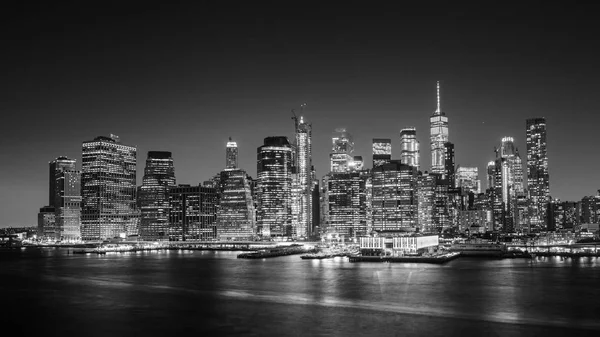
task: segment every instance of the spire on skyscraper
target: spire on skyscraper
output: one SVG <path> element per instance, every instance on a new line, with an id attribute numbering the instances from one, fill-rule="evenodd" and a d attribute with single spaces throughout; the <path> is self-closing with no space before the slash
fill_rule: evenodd
<path id="1" fill-rule="evenodd" d="M 440 95 L 440 83 L 441 82 L 437 81 L 437 108 L 435 112 L 435 115 L 440 115 L 441 113 Z"/>

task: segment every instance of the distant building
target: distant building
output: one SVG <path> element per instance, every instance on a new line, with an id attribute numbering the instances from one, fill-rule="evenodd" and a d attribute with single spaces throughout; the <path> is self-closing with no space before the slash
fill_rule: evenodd
<path id="1" fill-rule="evenodd" d="M 503 137 L 500 148 L 496 150 L 496 156 L 493 181 L 495 185 L 494 190 L 494 212 L 496 229 L 501 229 L 505 232 L 515 232 L 518 222 L 517 199 L 518 195 L 524 192 L 523 183 L 523 179 L 522 162 L 519 153 L 514 144 L 514 139 L 511 137 Z"/>
<path id="2" fill-rule="evenodd" d="M 55 212 L 55 208 L 51 206 L 45 206 L 40 209 L 38 215 L 38 225 L 37 229 L 38 237 L 43 237 L 49 239 L 56 240 L 59 238 L 59 234 L 56 228 Z"/>
<path id="3" fill-rule="evenodd" d="M 229 137 L 229 140 L 226 145 L 226 169 L 236 169 L 238 166 L 238 150 L 237 143 L 233 141 L 231 137 Z"/>
<path id="4" fill-rule="evenodd" d="M 300 115 L 300 119 L 295 119 L 295 142 L 294 163 L 296 176 L 297 194 L 296 198 L 298 208 L 297 215 L 293 230 L 295 236 L 303 238 L 309 237 L 312 220 L 312 205 L 313 201 L 312 196 L 314 168 L 312 164 L 312 125 L 304 121 L 304 117 Z"/>
<path id="5" fill-rule="evenodd" d="M 444 179 L 447 179 L 450 187 L 456 187 L 455 176 L 455 155 L 454 144 L 450 142 L 446 142 L 444 145 L 445 152 L 444 155 Z"/>
<path id="6" fill-rule="evenodd" d="M 332 137 L 332 150 L 330 154 L 330 171 L 334 173 L 340 173 L 349 171 L 349 166 L 353 158 L 352 154 L 354 150 L 354 144 L 353 139 L 351 134 L 347 132 L 345 128 L 337 128 Z"/>
<path id="7" fill-rule="evenodd" d="M 365 237 L 360 237 L 360 251 L 362 256 L 388 256 L 395 257 L 410 254 L 421 254 L 425 252 L 433 252 L 439 245 L 439 238 L 436 234 L 431 236 L 387 236 Z"/>
<path id="8" fill-rule="evenodd" d="M 419 143 L 416 136 L 416 130 L 413 126 L 409 128 L 405 128 L 400 131 L 401 153 L 401 162 L 404 164 L 416 167 L 418 171 L 420 167 L 420 156 Z"/>
<path id="9" fill-rule="evenodd" d="M 391 139 L 381 139 L 377 138 L 373 140 L 372 144 L 373 164 L 373 168 L 389 163 L 391 159 L 392 152 Z"/>
<path id="10" fill-rule="evenodd" d="M 219 205 L 216 218 L 217 234 L 219 240 L 252 240 L 255 234 L 255 212 L 252 187 L 253 188 L 252 178 L 242 169 L 229 169 L 221 172 L 220 184 L 217 190 L 219 197 Z"/>
<path id="11" fill-rule="evenodd" d="M 418 226 L 420 231 L 426 233 L 437 232 L 435 223 L 434 222 L 434 212 L 436 188 L 436 183 L 437 179 L 435 175 L 430 174 L 426 173 L 418 176 L 417 181 L 416 190 L 417 200 Z"/>
<path id="12" fill-rule="evenodd" d="M 585 223 L 600 223 L 600 190 L 598 190 L 598 194 L 595 196 L 588 196 L 584 197 L 581 201 L 580 219 L 580 223 L 584 224 Z"/>
<path id="13" fill-rule="evenodd" d="M 398 232 L 415 231 L 417 226 L 418 212 L 416 188 L 417 186 L 417 171 L 416 167 L 402 164 L 400 160 L 392 160 L 390 163 L 374 168 L 372 172 L 372 206 L 373 230 L 377 232 Z"/>
<path id="14" fill-rule="evenodd" d="M 445 144 L 449 141 L 448 126 L 448 118 L 441 109 L 440 98 L 440 85 L 438 80 L 437 85 L 437 107 L 430 119 L 430 140 L 432 160 L 431 161 L 432 164 L 431 173 L 445 174 L 446 168 L 446 149 Z"/>
<path id="15" fill-rule="evenodd" d="M 362 171 L 364 168 L 364 164 L 363 157 L 361 156 L 354 156 L 352 162 L 351 161 L 350 166 L 349 170 L 352 172 L 357 171 Z"/>
<path id="16" fill-rule="evenodd" d="M 287 137 L 267 137 L 264 141 L 264 145 L 257 149 L 257 224 L 262 230 L 262 236 L 267 237 L 279 237 L 292 235 L 292 198 L 292 185 L 293 163 L 292 148 Z"/>
<path id="17" fill-rule="evenodd" d="M 176 186 L 176 181 L 173 161 L 171 152 L 159 151 L 148 151 L 142 184 L 139 191 L 138 197 L 141 215 L 140 228 L 140 237 L 145 240 L 168 240 L 169 214 L 169 189 Z"/>
<path id="18" fill-rule="evenodd" d="M 477 194 L 481 193 L 480 185 L 480 181 L 478 177 L 478 167 L 464 167 L 458 166 L 456 172 L 456 187 L 461 188 L 467 192 L 471 192 L 472 193 Z"/>
<path id="19" fill-rule="evenodd" d="M 471 235 L 479 233 L 481 234 L 486 232 L 489 228 L 490 223 L 487 220 L 487 215 L 486 211 L 482 210 L 462 210 L 458 212 L 458 225 L 460 232 L 464 233 L 468 233 Z"/>
<path id="20" fill-rule="evenodd" d="M 347 173 L 331 173 L 323 177 L 323 224 L 327 233 L 340 235 L 346 237 L 354 237 L 367 234 L 366 211 L 366 182 L 367 176 L 362 172 L 349 172 Z"/>
<path id="21" fill-rule="evenodd" d="M 527 168 L 527 187 L 531 200 L 531 221 L 534 226 L 541 227 L 545 226 L 546 222 L 546 214 L 547 204 L 550 200 L 547 148 L 546 121 L 545 118 L 532 118 L 526 121 Z"/>
<path id="22" fill-rule="evenodd" d="M 216 218 L 217 206 L 217 193 L 216 189 L 209 187 L 185 185 L 180 185 L 169 188 L 169 226 L 168 235 L 170 241 L 203 240 L 213 240 L 217 238 Z"/>
<path id="23" fill-rule="evenodd" d="M 83 240 L 100 240 L 138 234 L 139 215 L 136 204 L 137 189 L 136 184 L 136 147 L 122 144 L 117 136 L 112 135 L 108 137 L 100 136 L 91 141 L 84 141 L 82 147 L 82 160 L 81 181 L 82 199 L 81 232 Z"/>

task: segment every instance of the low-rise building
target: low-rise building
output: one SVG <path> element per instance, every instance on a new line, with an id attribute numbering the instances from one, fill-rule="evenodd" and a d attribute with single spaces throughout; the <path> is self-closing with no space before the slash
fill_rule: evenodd
<path id="1" fill-rule="evenodd" d="M 382 255 L 391 256 L 401 256 L 409 254 L 421 254 L 425 252 L 430 252 L 436 249 L 439 245 L 439 237 L 436 235 L 432 235 L 428 236 L 407 236 L 385 237 L 360 237 L 360 250 L 362 255 L 367 256 L 378 256 Z"/>

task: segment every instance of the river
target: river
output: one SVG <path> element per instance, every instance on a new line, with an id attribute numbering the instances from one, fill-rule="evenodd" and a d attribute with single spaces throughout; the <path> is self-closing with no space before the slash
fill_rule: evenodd
<path id="1" fill-rule="evenodd" d="M 501 260 L 470 258 L 460 258 L 443 265 L 389 263 L 351 263 L 345 258 L 318 260 L 301 260 L 298 255 L 259 260 L 236 259 L 237 252 L 191 251 L 174 251 L 123 253 L 109 253 L 105 255 L 67 255 L 65 250 L 55 249 L 29 250 L 17 254 L 0 253 L 0 289 L 3 295 L 2 323 L 5 330 L 11 325 L 26 335 L 63 336 L 165 336 L 175 335 L 220 336 L 529 336 L 600 335 L 600 258 L 567 258 L 507 259 Z"/>

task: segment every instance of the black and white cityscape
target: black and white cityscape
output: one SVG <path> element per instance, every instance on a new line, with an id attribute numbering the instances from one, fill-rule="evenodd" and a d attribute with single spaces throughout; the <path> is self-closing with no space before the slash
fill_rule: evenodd
<path id="1" fill-rule="evenodd" d="M 0 287 L 10 311 L 1 321 L 28 335 L 158 335 L 173 334 L 268 336 L 307 335 L 357 336 L 388 335 L 449 335 L 552 336 L 597 334 L 600 290 L 600 187 L 596 141 L 599 44 L 595 32 L 592 4 L 430 3 L 386 8 L 362 4 L 145 4 L 15 4 L 6 23 L 2 109 L 6 113 L 0 150 L 7 160 L 1 169 Z"/>

